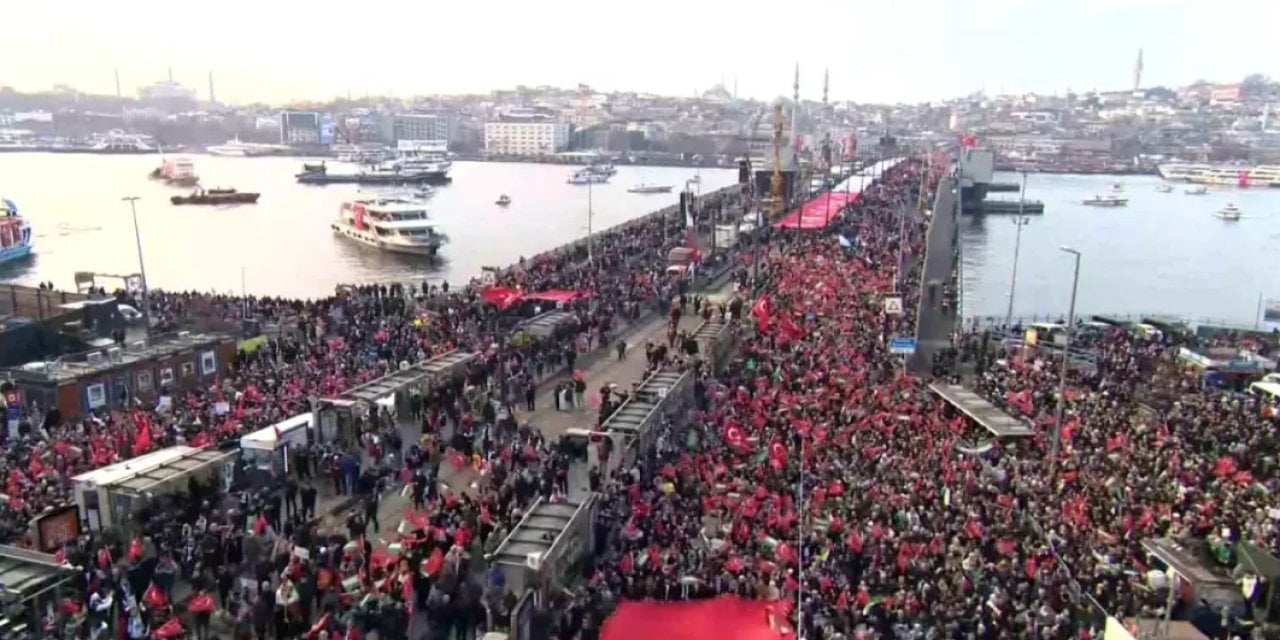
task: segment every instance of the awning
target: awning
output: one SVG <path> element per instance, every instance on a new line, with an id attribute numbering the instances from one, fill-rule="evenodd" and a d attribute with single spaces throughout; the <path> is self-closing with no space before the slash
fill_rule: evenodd
<path id="1" fill-rule="evenodd" d="M 790 212 L 774 225 L 778 229 L 797 228 L 803 230 L 815 230 L 825 228 L 838 218 L 842 208 L 848 204 L 857 202 L 860 193 L 827 192 L 805 203 L 800 208 Z"/>
<path id="2" fill-rule="evenodd" d="M 524 295 L 523 300 L 547 301 L 559 304 L 570 302 L 587 296 L 584 293 L 566 290 L 548 290 L 543 292 L 532 293 Z"/>

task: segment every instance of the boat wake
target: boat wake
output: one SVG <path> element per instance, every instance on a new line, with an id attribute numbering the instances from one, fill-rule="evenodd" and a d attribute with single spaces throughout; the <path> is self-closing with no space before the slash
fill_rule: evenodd
<path id="1" fill-rule="evenodd" d="M 52 236 L 61 237 L 66 237 L 74 235 L 98 232 L 103 228 L 99 226 L 79 226 L 66 223 L 58 223 L 54 228 L 54 233 L 37 233 L 35 237 L 48 237 Z"/>

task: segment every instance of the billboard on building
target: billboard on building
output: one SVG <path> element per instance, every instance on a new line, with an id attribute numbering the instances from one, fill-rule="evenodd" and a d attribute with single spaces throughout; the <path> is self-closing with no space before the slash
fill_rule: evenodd
<path id="1" fill-rule="evenodd" d="M 320 117 L 320 125 L 319 142 L 323 145 L 330 145 L 334 144 L 336 136 L 336 122 L 332 114 L 325 113 Z"/>

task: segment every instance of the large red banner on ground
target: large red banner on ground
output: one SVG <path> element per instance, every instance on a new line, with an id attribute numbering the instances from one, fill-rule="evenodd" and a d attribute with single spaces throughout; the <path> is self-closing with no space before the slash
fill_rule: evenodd
<path id="1" fill-rule="evenodd" d="M 648 601 L 640 602 L 623 602 L 602 628 L 602 640 L 778 640 L 782 636 L 770 626 L 767 603 L 760 601 L 747 601 L 732 597 L 722 597 L 718 599 L 688 602 L 666 603 Z"/>

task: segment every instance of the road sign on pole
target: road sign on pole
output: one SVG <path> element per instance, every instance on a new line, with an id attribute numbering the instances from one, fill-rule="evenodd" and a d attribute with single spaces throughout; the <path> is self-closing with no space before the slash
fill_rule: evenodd
<path id="1" fill-rule="evenodd" d="M 915 338 L 907 337 L 891 337 L 889 345 L 889 351 L 891 354 L 910 355 L 915 353 L 917 343 Z"/>
<path id="2" fill-rule="evenodd" d="M 903 307 L 902 297 L 884 297 L 884 313 L 888 315 L 900 315 L 904 314 Z"/>

